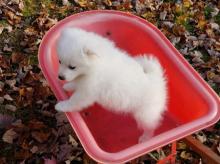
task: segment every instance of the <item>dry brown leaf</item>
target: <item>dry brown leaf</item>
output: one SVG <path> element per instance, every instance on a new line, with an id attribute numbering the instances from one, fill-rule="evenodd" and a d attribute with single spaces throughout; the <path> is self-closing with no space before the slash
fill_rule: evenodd
<path id="1" fill-rule="evenodd" d="M 30 36 L 34 36 L 38 34 L 38 30 L 37 32 L 34 27 L 30 26 L 31 27 L 27 27 L 24 31 L 26 35 Z"/>
<path id="2" fill-rule="evenodd" d="M 33 154 L 37 152 L 38 151 L 38 147 L 37 146 L 33 146 L 30 150 Z"/>
<path id="3" fill-rule="evenodd" d="M 3 51 L 8 52 L 12 52 L 12 47 L 10 47 L 6 44 L 3 48 Z"/>
<path id="4" fill-rule="evenodd" d="M 14 119 L 12 116 L 4 114 L 0 114 L 0 128 L 4 128 L 10 125 L 11 125 L 11 124 Z"/>
<path id="5" fill-rule="evenodd" d="M 86 7 L 88 3 L 87 0 L 73 0 L 80 5 L 82 7 Z"/>
<path id="6" fill-rule="evenodd" d="M 6 104 L 5 107 L 5 109 L 10 111 L 15 112 L 17 109 L 17 107 L 13 105 L 9 104 Z"/>
<path id="7" fill-rule="evenodd" d="M 103 2 L 108 6 L 112 6 L 112 1 L 110 0 L 104 0 Z"/>
<path id="8" fill-rule="evenodd" d="M 51 159 L 45 158 L 44 159 L 44 163 L 47 164 L 45 163 L 50 164 L 57 164 L 57 160 L 53 157 Z"/>
<path id="9" fill-rule="evenodd" d="M 39 131 L 33 131 L 32 133 L 31 131 L 31 136 L 37 141 L 40 143 L 42 143 L 48 140 L 49 137 L 51 133 L 49 132 L 45 132 L 41 131 L 37 132 Z"/>
<path id="10" fill-rule="evenodd" d="M 167 11 L 164 11 L 160 13 L 160 20 L 165 20 L 165 19 L 167 15 Z"/>
<path id="11" fill-rule="evenodd" d="M 2 139 L 4 142 L 11 143 L 12 145 L 14 138 L 15 140 L 18 136 L 16 132 L 12 129 L 10 129 L 6 131 L 3 135 Z"/>
<path id="12" fill-rule="evenodd" d="M 57 121 L 57 126 L 62 125 L 65 123 L 69 122 L 68 121 L 64 113 L 58 112 L 58 114 L 57 112 L 55 116 Z"/>
<path id="13" fill-rule="evenodd" d="M 180 157 L 186 160 L 191 160 L 192 158 L 192 157 L 191 153 L 185 152 L 187 151 L 182 151 L 180 155 Z"/>
<path id="14" fill-rule="evenodd" d="M 16 83 L 16 80 L 14 79 L 12 80 L 7 80 L 4 82 L 12 88 L 14 88 Z"/>
<path id="15" fill-rule="evenodd" d="M 214 33 L 213 29 L 209 28 L 207 29 L 206 30 L 207 35 L 211 38 L 214 38 L 215 37 L 215 33 Z"/>
<path id="16" fill-rule="evenodd" d="M 187 146 L 184 142 L 177 142 L 177 150 L 184 150 L 188 147 Z"/>
<path id="17" fill-rule="evenodd" d="M 28 127 L 33 130 L 39 130 L 45 128 L 46 128 L 46 126 L 43 122 L 33 119 L 34 120 L 30 120 L 28 124 Z"/>
<path id="18" fill-rule="evenodd" d="M 208 80 L 211 80 L 216 76 L 214 72 L 210 71 L 207 71 L 206 74 Z"/>
<path id="19" fill-rule="evenodd" d="M 220 42 L 215 42 L 215 46 L 214 44 L 216 50 L 219 51 L 220 51 Z"/>
<path id="20" fill-rule="evenodd" d="M 64 144 L 60 145 L 60 151 L 58 152 L 57 157 L 58 162 L 61 161 L 68 159 L 70 157 L 73 150 L 73 147 L 69 144 Z"/>
<path id="21" fill-rule="evenodd" d="M 69 1 L 67 0 L 62 0 L 62 4 L 65 6 L 67 6 L 71 5 Z"/>
<path id="22" fill-rule="evenodd" d="M 3 104 L 4 100 L 4 98 L 2 97 L 0 97 L 0 104 Z"/>
<path id="23" fill-rule="evenodd" d="M 56 19 L 47 18 L 47 23 L 45 25 L 46 29 L 49 29 L 50 28 L 58 22 L 58 20 Z"/>
<path id="24" fill-rule="evenodd" d="M 21 11 L 24 9 L 24 4 L 23 0 L 19 0 L 19 2 L 18 6 Z"/>
<path id="25" fill-rule="evenodd" d="M 207 140 L 207 138 L 205 134 L 201 132 L 199 133 L 197 133 L 195 134 L 197 139 L 202 143 L 206 142 Z"/>
<path id="26" fill-rule="evenodd" d="M 25 56 L 20 53 L 13 52 L 11 56 L 11 59 L 12 63 L 17 63 L 21 62 L 24 58 Z"/>
<path id="27" fill-rule="evenodd" d="M 217 147 L 218 152 L 220 155 L 220 142 Z"/>
<path id="28" fill-rule="evenodd" d="M 204 29 L 204 28 L 207 23 L 207 21 L 203 19 L 201 20 L 199 20 L 197 26 L 196 27 L 200 29 Z"/>
<path id="29" fill-rule="evenodd" d="M 190 0 L 183 0 L 183 6 L 186 8 L 188 8 L 193 5 L 193 2 Z"/>
<path id="30" fill-rule="evenodd" d="M 0 24 L 0 34 L 3 32 L 4 28 L 5 27 Z"/>
<path id="31" fill-rule="evenodd" d="M 68 135 L 69 137 L 69 142 L 74 146 L 72 147 L 77 147 L 78 145 L 78 144 L 74 138 L 70 135 Z"/>
<path id="32" fill-rule="evenodd" d="M 5 85 L 5 82 L 4 84 L 1 80 L 0 83 L 0 91 L 2 91 Z"/>
<path id="33" fill-rule="evenodd" d="M 213 82 L 220 84 L 220 75 L 215 75 L 212 80 L 213 80 Z"/>
<path id="34" fill-rule="evenodd" d="M 9 68 L 9 62 L 8 61 L 4 56 L 0 55 L 0 68 L 4 68 L 5 69 Z"/>
<path id="35" fill-rule="evenodd" d="M 13 101 L 13 99 L 10 95 L 6 94 L 5 96 L 4 94 L 4 99 L 9 101 Z"/>
<path id="36" fill-rule="evenodd" d="M 15 158 L 21 160 L 26 159 L 32 156 L 32 153 L 29 152 L 29 150 L 24 150 L 22 149 L 18 151 L 15 151 Z"/>
<path id="37" fill-rule="evenodd" d="M 7 10 L 4 10 L 5 14 L 8 18 L 9 19 L 7 19 L 10 24 L 12 25 L 17 24 L 21 22 L 21 17 L 17 15 L 11 11 Z"/>
<path id="38" fill-rule="evenodd" d="M 25 125 L 23 124 L 21 119 L 19 119 L 12 123 L 12 125 L 17 129 L 15 130 L 20 129 L 24 129 Z"/>

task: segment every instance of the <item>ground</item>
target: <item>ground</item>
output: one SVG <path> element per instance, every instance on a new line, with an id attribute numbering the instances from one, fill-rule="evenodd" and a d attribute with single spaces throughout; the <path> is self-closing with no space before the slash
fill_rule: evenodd
<path id="1" fill-rule="evenodd" d="M 99 9 L 111 9 L 129 12 L 149 21 L 159 28 L 172 43 L 216 92 L 220 96 L 220 31 L 219 27 L 220 23 L 220 1 L 216 0 L 155 0 L 90 0 L 5 0 L 1 0 L 0 3 L 0 130 L 0 163 L 43 163 L 45 159 L 56 158 L 59 163 L 96 163 L 86 155 L 65 117 L 62 113 L 58 113 L 54 110 L 55 98 L 43 76 L 38 64 L 37 55 L 39 45 L 46 31 L 60 20 L 72 14 L 88 10 Z M 213 126 L 197 133 L 193 135 L 200 141 L 211 148 L 215 152 L 220 156 L 220 121 Z M 200 156 L 194 152 L 183 142 L 179 141 L 177 145 L 177 163 L 203 163 Z M 169 146 L 136 159 L 135 163 L 154 163 L 168 154 Z"/>

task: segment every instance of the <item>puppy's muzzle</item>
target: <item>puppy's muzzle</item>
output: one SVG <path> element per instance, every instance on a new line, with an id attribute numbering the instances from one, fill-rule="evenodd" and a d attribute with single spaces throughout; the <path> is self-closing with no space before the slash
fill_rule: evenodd
<path id="1" fill-rule="evenodd" d="M 65 77 L 61 75 L 58 75 L 58 78 L 61 80 L 65 80 Z"/>

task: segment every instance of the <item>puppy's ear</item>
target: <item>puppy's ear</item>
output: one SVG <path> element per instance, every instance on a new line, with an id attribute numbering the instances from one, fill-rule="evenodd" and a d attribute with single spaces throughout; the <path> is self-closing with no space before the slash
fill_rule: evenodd
<path id="1" fill-rule="evenodd" d="M 83 49 L 83 54 L 89 58 L 93 59 L 97 57 L 96 53 L 89 49 L 85 47 Z"/>

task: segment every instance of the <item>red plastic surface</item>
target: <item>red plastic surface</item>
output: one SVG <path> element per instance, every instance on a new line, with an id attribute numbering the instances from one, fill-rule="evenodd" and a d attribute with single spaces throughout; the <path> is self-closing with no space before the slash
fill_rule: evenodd
<path id="1" fill-rule="evenodd" d="M 125 50 L 134 56 L 143 53 L 151 53 L 158 57 L 166 71 L 168 79 L 168 89 L 169 95 L 168 110 L 165 114 L 165 118 L 153 137 L 144 143 L 138 144 L 138 138 L 141 134 L 141 131 L 137 129 L 137 126 L 133 118 L 128 115 L 122 115 L 109 112 L 96 104 L 88 109 L 80 113 L 66 113 L 67 117 L 80 140 L 84 148 L 89 155 L 97 161 L 104 163 L 119 163 L 127 161 L 167 144 L 213 124 L 220 118 L 220 105 L 218 96 L 214 92 L 195 71 L 157 28 L 141 18 L 125 13 L 114 11 L 90 11 L 77 14 L 69 17 L 61 21 L 52 28 L 43 38 L 39 51 L 39 59 L 40 65 L 45 76 L 58 100 L 62 100 L 68 98 L 68 94 L 62 89 L 62 85 L 57 78 L 58 62 L 56 52 L 56 41 L 60 34 L 60 31 L 65 27 L 78 27 L 86 30 L 95 32 L 114 41 L 117 46 Z"/>

